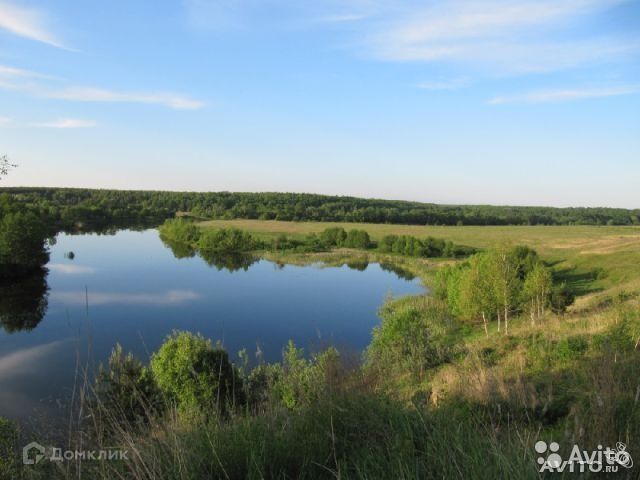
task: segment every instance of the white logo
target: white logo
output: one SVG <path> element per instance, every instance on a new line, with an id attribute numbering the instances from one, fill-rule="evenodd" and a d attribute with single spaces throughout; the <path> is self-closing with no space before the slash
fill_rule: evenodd
<path id="1" fill-rule="evenodd" d="M 28 465 L 33 465 L 37 464 L 44 459 L 54 462 L 71 461 L 91 461 L 120 460 L 118 461 L 128 460 L 128 451 L 110 447 L 98 450 L 64 450 L 60 448 L 52 447 L 45 447 L 36 442 L 31 442 L 23 448 L 23 464 Z"/>
<path id="2" fill-rule="evenodd" d="M 564 461 L 559 452 L 561 446 L 556 442 L 552 442 L 548 444 L 544 441 L 539 441 L 534 446 L 535 450 L 539 455 L 536 462 L 540 465 L 540 472 L 584 472 L 588 471 L 609 473 L 618 471 L 619 467 L 628 468 L 633 467 L 633 461 L 624 443 L 618 442 L 615 448 L 605 447 L 598 445 L 597 450 L 590 452 L 580 449 L 578 445 L 574 445 L 568 458 Z"/>
<path id="3" fill-rule="evenodd" d="M 45 456 L 45 447 L 36 442 L 31 442 L 23 448 L 23 464 L 27 465 L 31 465 L 39 463 Z M 31 452 L 35 450 L 35 458 L 31 458 Z"/>

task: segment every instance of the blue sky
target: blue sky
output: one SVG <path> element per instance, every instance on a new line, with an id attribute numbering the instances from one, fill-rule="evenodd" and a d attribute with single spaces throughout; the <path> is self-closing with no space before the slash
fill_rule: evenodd
<path id="1" fill-rule="evenodd" d="M 436 1 L 372 0 L 169 0 L 141 1 L 0 0 L 0 151 L 20 165 L 1 184 L 188 190 L 272 191 L 314 192 L 447 203 L 470 203 L 640 207 L 640 3 L 636 0 L 467 0 Z"/>

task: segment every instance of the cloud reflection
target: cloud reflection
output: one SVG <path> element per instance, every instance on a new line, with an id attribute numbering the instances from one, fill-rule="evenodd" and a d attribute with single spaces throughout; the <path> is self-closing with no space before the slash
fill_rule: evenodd
<path id="1" fill-rule="evenodd" d="M 54 263 L 52 264 L 48 264 L 47 267 L 50 270 L 56 273 L 69 274 L 90 274 L 95 272 L 95 268 L 87 266 L 68 264 L 58 264 Z"/>
<path id="2" fill-rule="evenodd" d="M 41 368 L 41 364 L 47 356 L 52 354 L 65 343 L 69 340 L 60 340 L 33 347 L 25 348 L 0 357 L 0 384 L 5 380 L 11 377 L 20 376 L 35 372 Z"/>
<path id="3" fill-rule="evenodd" d="M 88 296 L 89 305 L 126 304 L 163 306 L 166 305 L 180 305 L 200 298 L 200 294 L 189 290 L 170 290 L 163 293 L 131 293 L 109 292 L 93 292 L 89 291 Z M 52 292 L 49 299 L 67 304 L 76 305 L 84 305 L 86 301 L 85 291 L 72 291 L 68 292 Z"/>

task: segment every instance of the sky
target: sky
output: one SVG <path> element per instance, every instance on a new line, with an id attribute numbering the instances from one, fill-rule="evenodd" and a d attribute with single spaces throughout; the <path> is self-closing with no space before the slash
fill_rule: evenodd
<path id="1" fill-rule="evenodd" d="M 142 1 L 0 0 L 0 152 L 19 165 L 0 181 L 0 186 L 52 186 L 203 191 L 291 191 L 462 204 L 640 207 L 640 0 L 153 0 Z"/>

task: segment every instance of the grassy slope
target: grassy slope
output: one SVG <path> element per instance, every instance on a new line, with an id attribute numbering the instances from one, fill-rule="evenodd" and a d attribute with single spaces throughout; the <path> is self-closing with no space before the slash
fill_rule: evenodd
<path id="1" fill-rule="evenodd" d="M 584 306 L 595 296 L 602 293 L 613 294 L 623 290 L 640 292 L 640 227 L 592 226 L 465 226 L 458 227 L 375 224 L 240 220 L 214 220 L 202 222 L 203 227 L 221 228 L 231 226 L 245 230 L 266 239 L 282 234 L 301 236 L 311 233 L 318 233 L 329 227 L 339 226 L 349 229 L 357 228 L 366 230 L 375 241 L 389 234 L 410 235 L 421 237 L 432 236 L 475 247 L 484 248 L 502 242 L 528 245 L 536 249 L 546 261 L 552 262 L 557 273 L 567 281 L 580 296 L 577 303 L 578 307 Z M 602 269 L 604 275 L 597 275 L 598 269 Z"/>

